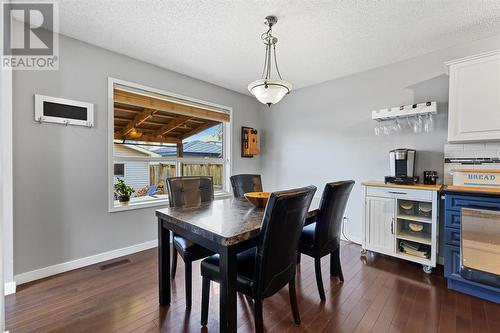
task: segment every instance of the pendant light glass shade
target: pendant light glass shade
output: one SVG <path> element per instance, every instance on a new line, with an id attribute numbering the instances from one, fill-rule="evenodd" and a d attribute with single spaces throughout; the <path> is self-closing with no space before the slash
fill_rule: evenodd
<path id="1" fill-rule="evenodd" d="M 269 27 L 267 31 L 260 36 L 266 46 L 264 66 L 261 79 L 254 81 L 248 85 L 248 89 L 260 102 L 269 106 L 279 102 L 287 94 L 292 90 L 292 84 L 282 79 L 278 66 L 276 56 L 276 45 L 279 39 L 272 35 L 272 28 L 277 22 L 277 17 L 273 16 L 267 16 L 265 24 Z M 273 63 L 274 65 L 274 70 L 279 78 L 273 79 L 271 78 Z"/>
<path id="2" fill-rule="evenodd" d="M 277 103 L 287 94 L 292 90 L 292 86 L 289 82 L 282 80 L 271 80 L 261 79 L 253 82 L 248 85 L 248 89 L 260 102 L 269 106 L 273 104 Z"/>

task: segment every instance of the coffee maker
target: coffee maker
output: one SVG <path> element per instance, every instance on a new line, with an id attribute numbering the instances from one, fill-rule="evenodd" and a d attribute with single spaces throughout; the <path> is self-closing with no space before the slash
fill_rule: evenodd
<path id="1" fill-rule="evenodd" d="M 416 150 L 403 148 L 398 149 L 390 150 L 390 169 L 391 175 L 385 177 L 385 183 L 404 184 L 416 184 L 419 180 L 419 176 L 414 176 L 415 171 L 415 166 Z"/>

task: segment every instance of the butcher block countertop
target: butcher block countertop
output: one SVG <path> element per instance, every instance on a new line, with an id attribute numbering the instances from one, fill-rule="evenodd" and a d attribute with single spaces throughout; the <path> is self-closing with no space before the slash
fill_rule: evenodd
<path id="1" fill-rule="evenodd" d="M 369 181 L 367 182 L 363 182 L 362 185 L 367 186 L 385 187 L 392 188 L 416 189 L 421 190 L 428 190 L 437 191 L 441 190 L 442 186 L 442 185 L 438 184 L 434 185 L 418 184 L 411 185 L 391 184 L 387 184 L 383 182 L 375 181 Z"/>
<path id="2" fill-rule="evenodd" d="M 496 196 L 500 196 L 500 187 L 477 187 L 469 186 L 439 185 L 441 184 L 433 185 L 417 184 L 411 185 L 389 184 L 385 184 L 384 182 L 376 181 L 368 181 L 361 184 L 367 186 L 394 188 L 415 189 L 422 190 L 443 191 L 442 192 L 451 194 L 456 193 L 462 193 L 475 194 L 484 196 L 491 195 Z"/>
<path id="3" fill-rule="evenodd" d="M 494 187 L 481 187 L 463 186 L 459 186 L 449 185 L 443 187 L 443 192 L 452 194 L 454 192 L 469 193 L 473 194 L 492 195 L 500 195 L 500 188 Z"/>
<path id="4" fill-rule="evenodd" d="M 473 173 L 500 173 L 500 169 L 453 169 L 452 171 L 456 172 Z"/>

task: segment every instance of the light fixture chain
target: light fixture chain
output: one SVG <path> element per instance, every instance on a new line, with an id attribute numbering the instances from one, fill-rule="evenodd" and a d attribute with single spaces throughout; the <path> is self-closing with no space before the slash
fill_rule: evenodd
<path id="1" fill-rule="evenodd" d="M 271 54 L 272 50 L 270 44 L 267 44 L 266 49 L 268 59 L 267 62 L 267 66 L 268 64 L 266 79 L 270 79 L 271 77 L 271 71 L 272 63 Z"/>
<path id="2" fill-rule="evenodd" d="M 268 49 L 269 46 L 266 44 L 265 60 L 263 69 L 262 73 L 261 78 L 265 78 L 265 76 L 263 75 L 267 74 L 267 69 Z"/>
<path id="3" fill-rule="evenodd" d="M 282 80 L 282 77 L 279 70 L 277 62 L 276 53 L 276 45 L 277 44 L 273 43 L 274 59 L 276 70 L 278 75 L 281 80 Z"/>

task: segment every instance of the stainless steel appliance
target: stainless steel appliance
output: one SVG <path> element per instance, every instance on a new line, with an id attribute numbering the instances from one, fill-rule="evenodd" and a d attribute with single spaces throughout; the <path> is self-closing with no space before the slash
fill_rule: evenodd
<path id="1" fill-rule="evenodd" d="M 500 288 L 500 212 L 489 210 L 462 208 L 461 213 L 461 237 L 460 256 L 461 260 L 460 275 L 466 279 Z"/>
<path id="2" fill-rule="evenodd" d="M 395 149 L 390 151 L 390 169 L 391 175 L 385 177 L 385 183 L 411 184 L 418 183 L 418 176 L 414 176 L 415 161 L 416 155 L 416 151 L 412 149 L 401 148 L 399 149 Z"/>

